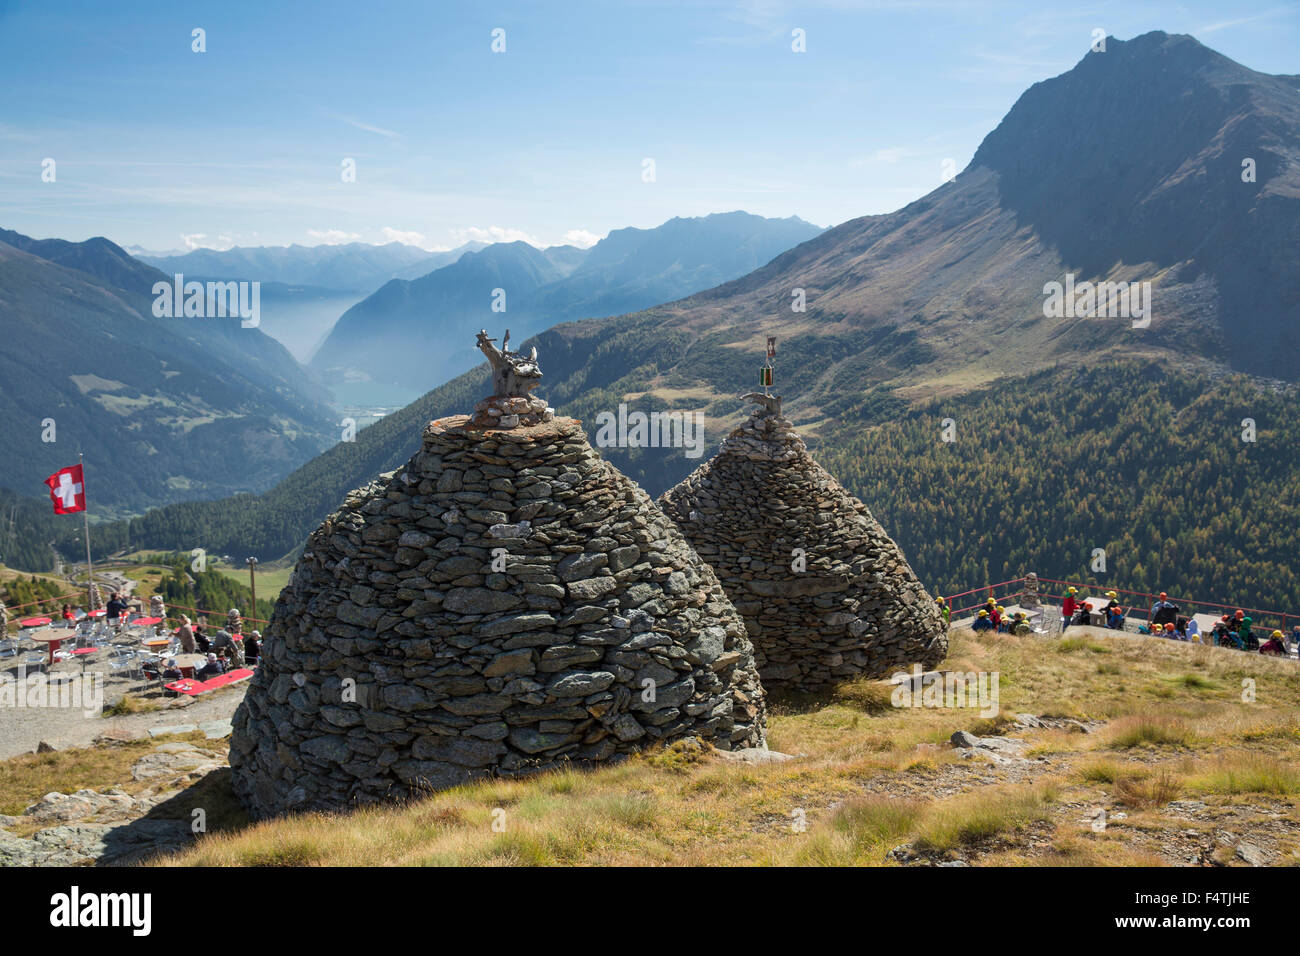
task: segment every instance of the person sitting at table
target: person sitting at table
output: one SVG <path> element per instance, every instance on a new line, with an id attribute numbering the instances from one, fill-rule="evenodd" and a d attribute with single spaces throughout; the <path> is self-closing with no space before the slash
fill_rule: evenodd
<path id="1" fill-rule="evenodd" d="M 244 637 L 244 655 L 247 666 L 255 666 L 260 655 L 260 646 L 261 636 L 259 631 L 254 630 Z"/>
<path id="2" fill-rule="evenodd" d="M 62 608 L 62 612 L 61 616 L 63 621 L 70 623 L 75 621 L 75 616 L 70 605 L 65 603 Z"/>
<path id="3" fill-rule="evenodd" d="M 229 645 L 220 652 L 225 657 L 227 664 L 227 669 L 231 670 L 243 668 L 245 664 L 243 648 L 243 642 L 240 640 L 233 640 Z"/>
<path id="4" fill-rule="evenodd" d="M 174 658 L 168 658 L 165 662 L 162 672 L 162 676 L 164 680 L 169 682 L 181 679 L 183 675 Z"/>
<path id="5" fill-rule="evenodd" d="M 212 644 L 206 635 L 203 630 L 204 625 L 200 623 L 193 624 L 194 637 L 198 652 L 206 654 L 211 650 Z"/>
<path id="6" fill-rule="evenodd" d="M 224 673 L 218 656 L 214 653 L 209 652 L 207 655 L 207 663 L 195 673 L 196 680 L 204 681 L 219 676 Z"/>
<path id="7" fill-rule="evenodd" d="M 231 633 L 224 629 L 219 629 L 215 637 L 212 641 L 212 650 L 220 653 L 231 647 L 235 643 Z"/>

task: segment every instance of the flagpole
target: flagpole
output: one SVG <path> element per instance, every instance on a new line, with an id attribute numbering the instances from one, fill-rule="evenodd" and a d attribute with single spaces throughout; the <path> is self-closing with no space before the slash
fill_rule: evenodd
<path id="1" fill-rule="evenodd" d="M 86 507 L 82 510 L 88 573 L 88 596 L 87 615 L 94 611 L 94 596 L 93 567 L 91 559 L 91 551 L 89 539 L 88 510 L 88 497 L 86 493 L 83 456 L 79 451 L 79 463 L 82 469 L 82 484 L 83 496 L 86 500 Z"/>

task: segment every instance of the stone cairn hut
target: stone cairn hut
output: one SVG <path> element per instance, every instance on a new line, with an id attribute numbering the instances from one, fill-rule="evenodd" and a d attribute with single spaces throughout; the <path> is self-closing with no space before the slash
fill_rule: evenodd
<path id="1" fill-rule="evenodd" d="M 357 490 L 311 536 L 266 630 L 260 666 L 234 718 L 230 757 L 235 791 L 255 818 L 293 810 L 337 809 L 446 787 L 487 775 L 513 776 L 563 765 L 604 762 L 655 743 L 693 736 L 725 750 L 765 746 L 765 698 L 743 623 L 712 572 L 643 491 L 597 454 L 576 420 L 560 418 L 528 392 L 541 376 L 535 359 L 495 348 L 483 332 L 479 343 L 492 362 L 496 394 L 468 417 L 456 416 L 429 423 L 420 449 L 405 466 Z"/>
<path id="2" fill-rule="evenodd" d="M 745 622 L 764 684 L 814 691 L 859 675 L 883 676 L 913 662 L 933 667 L 947 655 L 946 630 L 933 598 L 926 593 L 901 552 L 866 508 L 812 458 L 790 421 L 781 415 L 781 398 L 754 393 L 744 397 L 759 403 L 748 420 L 723 441 L 719 453 L 662 496 L 658 502 L 715 571 Z"/>

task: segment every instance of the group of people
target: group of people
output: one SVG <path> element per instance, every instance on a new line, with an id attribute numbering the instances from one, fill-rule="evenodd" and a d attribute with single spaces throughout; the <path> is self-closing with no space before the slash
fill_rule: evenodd
<path id="1" fill-rule="evenodd" d="M 1092 615 L 1096 607 L 1089 601 L 1079 602 L 1076 588 L 1071 586 L 1067 590 L 1062 602 L 1061 624 L 1063 629 L 1071 625 L 1092 625 Z M 1106 591 L 1107 603 L 1102 607 L 1103 625 L 1108 629 L 1123 630 L 1127 609 L 1119 604 L 1117 591 Z"/>
<path id="2" fill-rule="evenodd" d="M 206 622 L 193 622 L 187 615 L 180 615 L 181 623 L 176 632 L 183 654 L 205 654 L 205 663 L 194 671 L 194 678 L 201 681 L 209 680 L 234 670 L 256 666 L 261 650 L 261 633 L 255 629 L 243 635 L 241 614 L 237 609 L 230 609 L 227 618 L 227 628 L 219 629 L 210 639 L 205 632 Z M 183 676 L 175 658 L 167 658 L 159 675 L 165 681 L 180 680 Z"/>
<path id="3" fill-rule="evenodd" d="M 218 656 L 218 661 L 228 661 L 231 668 L 239 668 L 255 664 L 260 656 L 261 644 L 261 633 L 255 629 L 246 634 L 241 634 L 242 623 L 237 609 L 231 609 L 227 621 L 228 627 L 233 624 L 234 630 L 219 629 L 211 639 L 206 635 L 204 623 L 195 623 L 186 615 L 181 615 L 181 625 L 176 629 L 182 652 L 188 654 L 200 653 L 209 655 L 210 661 L 214 654 Z"/>
<path id="4" fill-rule="evenodd" d="M 1293 628 L 1290 644 L 1281 630 L 1274 630 L 1262 645 L 1253 627 L 1254 621 L 1240 609 L 1233 615 L 1223 615 L 1208 635 L 1203 635 L 1195 616 L 1182 614 L 1180 606 L 1169 599 L 1167 592 L 1161 592 L 1150 608 L 1147 622 L 1138 624 L 1137 633 L 1196 643 L 1203 643 L 1278 656 L 1288 656 L 1292 645 L 1300 646 L 1300 624 Z M 1076 587 L 1068 587 L 1062 602 L 1062 628 L 1071 624 L 1091 624 L 1095 606 L 1089 601 L 1078 602 Z M 1118 604 L 1116 591 L 1108 591 L 1108 602 L 1102 609 L 1107 629 L 1123 630 L 1127 610 Z"/>
<path id="5" fill-rule="evenodd" d="M 1232 615 L 1223 615 L 1208 634 L 1203 634 L 1194 616 L 1182 616 L 1180 606 L 1169 600 L 1167 592 L 1161 592 L 1151 607 L 1147 622 L 1139 624 L 1137 633 L 1196 643 L 1204 643 L 1274 656 L 1288 656 L 1293 648 L 1300 648 L 1300 624 L 1293 627 L 1290 637 L 1275 628 L 1261 644 L 1260 632 L 1255 631 L 1253 619 L 1239 609 Z M 1106 591 L 1107 603 L 1098 611 L 1092 601 L 1079 601 L 1077 588 L 1070 586 L 1063 597 L 1061 611 L 1062 630 L 1071 625 L 1092 625 L 1094 613 L 1101 613 L 1105 627 L 1123 632 L 1128 609 L 1120 605 L 1116 591 Z M 1025 613 L 1018 611 L 1008 616 L 1004 608 L 991 596 L 978 612 L 971 626 L 974 631 L 991 631 L 997 633 L 1028 634 L 1034 632 Z M 939 614 L 946 625 L 950 622 L 951 609 L 943 596 L 936 599 Z"/>
<path id="6" fill-rule="evenodd" d="M 1008 616 L 1003 606 L 997 604 L 993 598 L 989 598 L 985 606 L 979 610 L 971 629 L 977 631 L 992 631 L 996 633 L 1028 634 L 1033 632 L 1025 613 L 1018 611 Z"/>

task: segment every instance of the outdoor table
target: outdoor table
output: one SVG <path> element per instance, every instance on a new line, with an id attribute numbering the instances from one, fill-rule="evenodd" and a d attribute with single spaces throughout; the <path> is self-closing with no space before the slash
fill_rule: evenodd
<path id="1" fill-rule="evenodd" d="M 158 617 L 143 617 L 134 619 L 130 623 L 131 626 L 147 627 L 155 625 L 162 622 L 164 618 Z"/>
<path id="2" fill-rule="evenodd" d="M 81 659 L 82 673 L 84 674 L 89 655 L 96 653 L 100 649 L 95 647 L 83 647 L 74 649 L 73 654 Z"/>
<path id="3" fill-rule="evenodd" d="M 153 649 L 163 649 L 169 646 L 171 642 L 169 638 L 163 637 L 145 638 L 141 643 L 144 646 Z"/>
<path id="4" fill-rule="evenodd" d="M 182 654 L 175 657 L 177 667 L 181 672 L 184 677 L 192 678 L 196 669 L 201 667 L 206 663 L 207 659 L 206 655 L 202 654 Z"/>
<path id="5" fill-rule="evenodd" d="M 62 641 L 66 639 L 66 635 L 50 631 L 44 631 L 46 632 L 30 635 L 30 639 L 36 642 L 46 643 L 48 645 L 49 661 L 50 666 L 54 664 L 54 656 L 55 652 L 59 647 Z"/>
<path id="6" fill-rule="evenodd" d="M 92 610 L 86 615 L 91 618 L 100 618 L 106 616 L 106 610 L 102 609 Z"/>
<path id="7" fill-rule="evenodd" d="M 34 617 L 19 621 L 20 626 L 26 628 L 32 628 L 45 626 L 51 624 L 51 618 L 47 617 Z"/>

